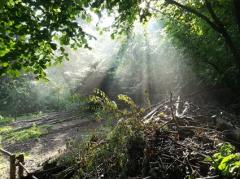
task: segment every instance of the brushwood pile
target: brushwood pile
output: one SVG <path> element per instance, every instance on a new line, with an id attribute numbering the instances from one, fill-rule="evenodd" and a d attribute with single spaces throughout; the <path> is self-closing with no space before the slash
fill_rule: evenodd
<path id="1" fill-rule="evenodd" d="M 150 107 L 140 114 L 119 119 L 119 120 L 110 131 L 103 133 L 101 132 L 93 134 L 83 142 L 74 142 L 68 145 L 61 157 L 46 164 L 41 171 L 37 171 L 33 174 L 39 178 L 104 178 L 159 179 L 163 178 L 167 179 L 186 178 L 240 178 L 240 143 L 239 116 L 227 112 L 215 106 L 199 106 L 188 101 L 181 100 L 180 97 L 174 99 L 172 98 Z"/>

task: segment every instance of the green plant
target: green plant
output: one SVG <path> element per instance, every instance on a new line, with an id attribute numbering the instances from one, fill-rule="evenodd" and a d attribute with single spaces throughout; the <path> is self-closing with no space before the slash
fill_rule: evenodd
<path id="1" fill-rule="evenodd" d="M 57 161 L 62 165 L 71 166 L 65 171 L 74 170 L 75 176 L 72 178 L 99 178 L 100 176 L 104 178 L 116 178 L 120 177 L 125 178 L 128 176 L 136 174 L 135 172 L 139 173 L 141 162 L 143 158 L 144 149 L 145 145 L 143 125 L 141 121 L 140 121 L 135 118 L 130 119 L 121 121 L 113 128 L 109 128 L 102 130 L 95 131 L 92 135 L 87 136 L 83 142 L 79 143 L 79 141 L 69 141 L 67 144 L 67 153 Z M 62 176 L 66 173 L 63 170 L 58 176 Z"/>
<path id="2" fill-rule="evenodd" d="M 217 152 L 211 157 L 207 157 L 206 160 L 210 162 L 211 162 L 211 169 L 224 176 L 229 177 L 240 177 L 240 153 L 235 153 L 236 150 L 234 146 L 233 146 L 229 143 L 225 143 L 220 145 Z"/>
<path id="3" fill-rule="evenodd" d="M 7 132 L 13 129 L 12 128 L 11 126 L 3 126 L 1 127 L 0 128 L 0 134 Z"/>
<path id="4" fill-rule="evenodd" d="M 1 125 L 13 122 L 14 120 L 15 122 L 15 119 L 10 117 L 4 117 L 0 115 L 0 125 Z"/>
<path id="5" fill-rule="evenodd" d="M 63 176 L 67 170 L 74 170 L 75 176 L 77 178 L 97 178 L 101 177 L 108 178 L 117 178 L 120 176 L 123 178 L 139 173 L 140 167 L 143 157 L 145 145 L 144 134 L 144 123 L 139 118 L 140 113 L 141 115 L 142 110 L 138 108 L 132 99 L 125 95 L 118 95 L 118 101 L 119 101 L 125 104 L 122 109 L 103 92 L 101 90 L 95 89 L 94 94 L 89 97 L 92 109 L 96 110 L 95 113 L 101 117 L 107 117 L 107 119 L 124 119 L 118 121 L 117 125 L 111 126 L 95 131 L 93 134 L 86 137 L 84 142 L 79 143 L 79 141 L 69 141 L 67 144 L 67 154 L 60 158 L 58 162 L 70 166 L 66 171 L 61 172 L 58 176 Z"/>
<path id="6" fill-rule="evenodd" d="M 117 102 L 120 102 L 117 104 L 116 102 L 112 100 L 102 91 L 98 89 L 95 89 L 93 95 L 90 96 L 87 108 L 95 112 L 96 118 L 99 119 L 105 118 L 107 116 L 108 119 L 116 119 L 134 117 L 138 118 L 144 112 L 144 108 L 138 108 L 134 101 L 128 96 L 127 95 L 119 94 L 117 97 Z"/>
<path id="7" fill-rule="evenodd" d="M 34 123 L 33 126 L 27 129 L 21 130 L 22 131 L 17 131 L 15 132 L 12 128 L 6 129 L 5 128 L 5 132 L 2 132 L 2 140 L 6 140 L 10 142 L 20 141 L 24 141 L 33 138 L 38 138 L 42 135 L 46 133 L 47 133 L 49 126 L 36 126 Z"/>

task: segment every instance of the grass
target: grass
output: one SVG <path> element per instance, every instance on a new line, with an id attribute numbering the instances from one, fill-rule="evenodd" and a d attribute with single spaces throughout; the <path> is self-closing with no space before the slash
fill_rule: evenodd
<path id="1" fill-rule="evenodd" d="M 6 133 L 12 130 L 12 127 L 10 126 L 4 126 L 0 127 L 0 134 L 5 133 Z"/>
<path id="2" fill-rule="evenodd" d="M 40 137 L 40 136 L 42 133 L 39 127 L 38 127 L 34 125 L 34 126 L 31 127 L 31 128 L 24 130 L 16 132 L 11 132 L 7 133 L 7 135 L 3 137 L 4 140 L 13 141 L 23 141 L 27 140 L 31 138 L 36 138 Z"/>
<path id="3" fill-rule="evenodd" d="M 45 125 L 39 126 L 34 125 L 30 128 L 19 131 L 14 131 L 14 130 L 10 124 L 15 121 L 15 119 L 11 117 L 4 117 L 0 115 L 0 141 L 10 142 L 12 143 L 18 141 L 25 141 L 32 138 L 38 138 L 42 135 L 47 133 L 50 127 L 50 126 Z M 41 116 L 42 114 L 43 113 L 39 113 L 35 114 L 30 114 L 22 116 L 17 117 L 16 120 L 23 120 L 36 118 Z"/>
<path id="4" fill-rule="evenodd" d="M 47 133 L 50 127 L 50 126 L 45 125 L 43 126 L 39 126 L 33 125 L 31 128 L 22 130 L 20 131 L 16 131 L 16 132 L 11 128 L 9 126 L 5 126 L 5 128 L 2 128 L 2 132 L 0 132 L 0 136 L 2 141 L 6 141 L 12 143 L 18 141 L 26 141 L 26 140 L 34 138 L 38 138 L 42 135 Z M 1 127 L 0 129 L 1 131 Z"/>
<path id="5" fill-rule="evenodd" d="M 16 118 L 10 117 L 6 117 L 6 116 L 4 117 L 0 115 L 0 125 L 5 125 L 13 122 L 19 120 L 25 120 L 37 118 L 41 117 L 43 114 L 42 112 L 38 112 L 38 113 L 27 114 L 25 115 L 17 116 Z"/>
<path id="6" fill-rule="evenodd" d="M 37 114 L 32 114 L 28 115 L 20 116 L 15 119 L 11 117 L 4 117 L 0 115 L 0 148 L 1 146 L 1 142 L 12 143 L 18 142 L 18 141 L 22 142 L 26 141 L 30 139 L 36 138 L 36 139 L 47 133 L 51 126 L 46 125 L 42 125 L 40 126 L 34 125 L 27 129 L 25 129 L 18 131 L 14 131 L 14 127 L 11 126 L 11 123 L 15 121 L 22 120 L 26 120 L 40 117 L 43 114 L 39 113 Z M 0 178 L 6 178 L 8 177 L 6 172 L 8 169 L 8 160 L 0 154 Z M 25 153 L 24 155 L 26 160 L 30 157 L 29 153 Z"/>

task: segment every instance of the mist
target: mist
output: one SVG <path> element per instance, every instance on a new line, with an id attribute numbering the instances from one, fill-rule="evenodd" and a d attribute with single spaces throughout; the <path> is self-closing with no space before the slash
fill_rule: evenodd
<path id="1" fill-rule="evenodd" d="M 94 88 L 99 88 L 113 98 L 118 94 L 125 94 L 133 98 L 138 104 L 143 104 L 146 93 L 150 94 L 150 100 L 155 103 L 168 95 L 170 91 L 174 93 L 179 94 L 183 85 L 188 81 L 194 80 L 194 75 L 189 67 L 187 67 L 186 62 L 188 57 L 179 50 L 174 47 L 164 30 L 163 23 L 153 20 L 146 25 L 136 24 L 131 35 L 113 40 L 110 36 L 110 32 L 106 32 L 100 35 L 93 26 L 87 29 L 95 36 L 97 36 L 95 40 L 90 41 L 91 50 L 85 49 L 72 50 L 67 48 L 69 54 L 70 60 L 51 67 L 46 71 L 49 82 L 45 83 L 37 82 L 41 84 L 36 86 L 35 90 L 43 91 L 42 88 L 50 88 L 53 86 L 60 88 L 62 93 L 72 93 L 85 96 L 91 94 Z M 50 90 L 44 90 L 45 95 Z M 39 91 L 40 96 L 43 95 Z"/>

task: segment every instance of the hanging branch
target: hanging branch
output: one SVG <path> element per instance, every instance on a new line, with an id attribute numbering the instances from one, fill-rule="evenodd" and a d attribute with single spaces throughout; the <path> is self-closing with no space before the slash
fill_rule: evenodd
<path id="1" fill-rule="evenodd" d="M 218 26 L 213 22 L 206 16 L 194 9 L 190 7 L 179 3 L 173 0 L 164 0 L 169 4 L 174 5 L 183 10 L 189 13 L 191 13 L 202 19 L 206 22 L 214 29 L 217 31 L 218 31 Z"/>
<path id="2" fill-rule="evenodd" d="M 205 0 L 205 5 L 209 12 L 213 21 L 211 20 L 206 16 L 200 12 L 193 8 L 175 1 L 176 0 L 164 0 L 169 4 L 174 5 L 180 9 L 181 9 L 187 12 L 195 15 L 203 20 L 208 24 L 217 32 L 224 38 L 225 42 L 231 51 L 232 54 L 234 58 L 235 63 L 237 66 L 240 73 L 240 56 L 238 50 L 235 45 L 231 37 L 227 31 L 222 23 L 216 15 L 212 7 L 211 3 L 207 0 Z"/>

